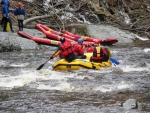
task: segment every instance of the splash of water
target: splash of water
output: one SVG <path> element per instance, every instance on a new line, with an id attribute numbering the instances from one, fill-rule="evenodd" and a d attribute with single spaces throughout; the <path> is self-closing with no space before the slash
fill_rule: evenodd
<path id="1" fill-rule="evenodd" d="M 115 91 L 124 89 L 131 88 L 134 86 L 132 83 L 127 83 L 123 81 L 119 83 L 110 84 L 112 85 L 106 84 L 108 85 L 102 85 L 94 89 L 97 91 L 106 92 L 108 92 Z"/>
<path id="2" fill-rule="evenodd" d="M 146 52 L 150 52 L 150 48 L 146 48 L 145 47 L 144 52 L 148 53 Z"/>
<path id="3" fill-rule="evenodd" d="M 149 71 L 149 67 L 148 66 L 146 67 L 136 67 L 127 65 L 125 66 L 120 67 L 122 66 L 119 67 L 124 71 L 122 72 L 138 72 L 145 71 Z"/>
<path id="4" fill-rule="evenodd" d="M 125 23 L 127 24 L 131 24 L 131 20 L 128 14 L 122 11 L 120 11 L 120 13 L 124 18 Z"/>

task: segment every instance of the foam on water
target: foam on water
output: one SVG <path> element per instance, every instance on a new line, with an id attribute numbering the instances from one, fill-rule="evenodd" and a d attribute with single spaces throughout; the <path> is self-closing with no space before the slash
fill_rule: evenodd
<path id="1" fill-rule="evenodd" d="M 134 85 L 131 83 L 127 83 L 123 81 L 119 83 L 115 83 L 110 85 L 111 84 L 103 85 L 100 86 L 94 89 L 97 91 L 106 92 L 115 91 L 123 89 L 132 88 Z"/>
<path id="2" fill-rule="evenodd" d="M 59 83 L 55 86 L 48 85 L 42 84 L 38 84 L 40 85 L 36 88 L 39 89 L 44 90 L 42 89 L 47 90 L 58 90 L 62 91 L 71 92 L 74 88 L 74 87 L 70 85 L 72 84 L 65 82 L 67 81 L 61 81 L 61 83 Z"/>
<path id="3" fill-rule="evenodd" d="M 114 54 L 118 53 L 118 51 L 112 50 L 111 49 L 111 53 Z"/>
<path id="4" fill-rule="evenodd" d="M 124 72 L 132 72 L 137 71 L 135 72 L 145 71 L 149 71 L 149 66 L 145 67 L 136 67 L 127 65 L 125 66 L 120 66 L 120 67 L 123 71 Z"/>
<path id="5" fill-rule="evenodd" d="M 34 71 L 24 71 L 20 72 L 20 74 L 16 76 L 6 75 L 4 75 L 0 74 L 1 79 L 0 80 L 0 87 L 11 88 L 17 87 L 21 87 L 25 85 L 29 84 L 33 82 L 35 82 L 39 85 L 33 88 L 41 89 L 56 90 L 67 91 L 71 91 L 72 89 L 72 85 L 71 87 L 70 83 L 67 83 L 68 77 L 73 77 L 77 75 L 75 74 L 67 75 L 67 77 L 65 72 L 54 71 L 47 69 L 42 69 L 44 70 Z M 44 82 L 39 82 L 37 81 L 42 81 L 45 80 L 53 80 L 51 81 L 55 80 L 57 85 L 51 86 L 51 84 L 46 84 L 45 86 Z M 79 76 L 78 79 L 81 79 Z"/>
<path id="6" fill-rule="evenodd" d="M 135 34 L 133 34 L 135 37 L 141 40 L 146 41 L 144 40 L 149 40 L 149 38 L 145 37 L 141 37 Z"/>
<path id="7" fill-rule="evenodd" d="M 7 62 L 3 60 L 0 60 L 0 66 L 2 66 L 6 64 Z"/>
<path id="8" fill-rule="evenodd" d="M 39 77 L 36 71 L 32 72 L 22 71 L 24 72 L 22 72 L 18 75 L 17 76 L 13 76 L 9 75 L 10 76 L 6 75 L 8 76 L 0 75 L 1 76 L 0 83 L 0 87 L 10 87 L 11 88 L 16 87 L 20 87 L 31 82 L 36 81 L 36 79 L 40 77 L 40 75 Z"/>
<path id="9" fill-rule="evenodd" d="M 150 48 L 146 48 L 145 47 L 144 52 L 148 53 L 146 52 L 150 52 Z"/>
<path id="10" fill-rule="evenodd" d="M 7 76 L 9 75 L 5 76 L 0 75 L 1 76 L 0 83 L 0 87 L 7 87 L 11 88 L 16 87 L 20 87 L 31 82 L 36 80 L 36 79 L 35 75 L 36 77 L 36 72 L 25 72 L 27 73 L 22 73 L 17 76 Z"/>
<path id="11" fill-rule="evenodd" d="M 13 63 L 13 64 L 8 65 L 11 67 L 26 67 L 30 65 L 30 63 L 18 64 Z"/>
<path id="12" fill-rule="evenodd" d="M 122 82 L 118 83 L 106 84 L 108 85 L 95 86 L 90 89 L 90 85 L 89 85 L 82 87 L 79 85 L 75 86 L 68 82 L 68 79 L 76 79 L 83 80 L 86 75 L 86 74 L 84 75 L 83 73 L 87 73 L 90 71 L 86 70 L 79 70 L 78 72 L 70 73 L 71 72 L 61 71 L 54 71 L 51 69 L 42 69 L 38 71 L 34 70 L 36 71 L 27 70 L 29 71 L 21 70 L 20 74 L 19 74 L 16 76 L 0 74 L 1 79 L 0 80 L 0 87 L 11 88 L 9 89 L 16 87 L 21 87 L 25 85 L 31 84 L 29 87 L 34 88 L 36 88 L 42 90 L 57 90 L 69 92 L 76 91 L 87 91 L 92 90 L 104 92 L 109 92 L 111 91 L 124 89 L 133 87 L 133 84 L 129 83 Z M 121 65 L 121 63 L 118 67 L 125 72 L 138 71 L 136 72 L 143 71 L 149 71 L 149 69 L 150 65 L 146 65 L 146 67 L 140 67 L 125 65 Z M 110 73 L 113 69 L 112 67 L 112 70 L 109 68 L 103 68 L 100 70 L 90 70 L 91 73 L 106 73 L 104 74 Z M 12 63 L 14 64 L 10 64 L 10 66 L 15 67 L 25 67 L 30 64 L 27 63 L 19 64 Z M 89 79 L 94 79 L 93 76 L 88 76 Z M 32 83 L 36 83 L 36 86 L 32 86 Z M 5 63 L 7 62 L 1 62 L 1 65 Z M 47 84 L 46 82 L 45 84 L 45 80 L 48 80 Z M 81 71 L 81 76 L 77 76 L 80 75 L 80 71 Z M 112 66 L 115 67 L 117 66 Z M 115 52 L 114 50 L 113 52 Z M 51 63 L 50 61 L 49 63 Z M 146 50 L 147 52 L 147 49 Z"/>

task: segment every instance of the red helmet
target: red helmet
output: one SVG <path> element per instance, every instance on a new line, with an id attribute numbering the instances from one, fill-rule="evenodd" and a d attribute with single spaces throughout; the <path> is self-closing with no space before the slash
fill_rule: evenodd
<path id="1" fill-rule="evenodd" d="M 22 7 L 23 5 L 20 1 L 18 4 L 19 7 Z"/>

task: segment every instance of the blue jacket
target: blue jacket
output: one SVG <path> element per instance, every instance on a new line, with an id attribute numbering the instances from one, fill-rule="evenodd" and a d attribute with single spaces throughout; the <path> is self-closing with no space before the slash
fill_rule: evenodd
<path id="1" fill-rule="evenodd" d="M 10 3 L 9 0 L 2 0 L 1 3 L 1 5 L 8 5 L 6 6 L 10 7 Z"/>
<path id="2" fill-rule="evenodd" d="M 6 15 L 6 17 L 9 17 L 9 9 L 7 5 L 2 5 L 3 16 L 4 15 Z"/>
<path id="3" fill-rule="evenodd" d="M 22 8 L 19 7 L 14 10 L 14 14 L 15 16 L 20 15 L 24 15 L 25 16 L 26 15 L 26 11 Z"/>

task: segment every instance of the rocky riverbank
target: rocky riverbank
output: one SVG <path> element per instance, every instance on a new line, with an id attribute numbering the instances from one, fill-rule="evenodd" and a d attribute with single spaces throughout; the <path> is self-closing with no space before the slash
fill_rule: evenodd
<path id="1" fill-rule="evenodd" d="M 17 34 L 18 28 L 17 26 L 13 26 L 13 28 L 15 32 L 13 34 L 11 31 L 7 32 L 2 32 L 2 26 L 0 29 L 0 51 L 17 51 L 25 49 L 38 49 L 42 47 L 34 42 L 34 41 L 21 37 Z M 141 38 L 140 37 L 134 34 L 127 31 L 124 31 L 119 29 L 115 27 L 110 26 L 98 25 L 87 25 L 87 28 L 90 35 L 91 36 L 95 38 L 101 39 L 112 38 L 110 37 L 116 38 L 120 41 L 114 45 L 124 43 L 131 43 L 136 40 L 137 40 L 137 38 Z M 36 29 L 26 29 L 25 27 L 24 32 L 33 36 L 41 38 L 45 38 L 45 35 L 41 32 Z M 144 38 L 145 40 L 148 38 Z M 138 40 L 142 40 L 140 39 L 138 39 Z"/>

